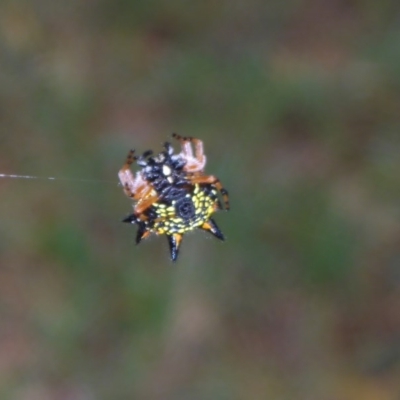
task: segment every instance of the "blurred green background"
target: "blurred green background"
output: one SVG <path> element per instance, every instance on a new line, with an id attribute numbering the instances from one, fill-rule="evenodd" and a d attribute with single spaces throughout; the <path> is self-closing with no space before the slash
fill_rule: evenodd
<path id="1" fill-rule="evenodd" d="M 1 1 L 0 10 L 0 173 L 61 177 L 73 180 L 32 180 L 0 179 L 0 399 L 32 400 L 155 399 L 170 400 L 262 400 L 398 400 L 400 396 L 400 7 L 397 1 L 279 0 L 171 2 L 118 0 L 62 1 L 57 0 Z M 204 139 L 208 161 L 206 171 L 218 176 L 230 192 L 232 210 L 215 216 L 228 241 L 222 243 L 199 231 L 185 236 L 178 264 L 171 264 L 165 237 L 151 239 L 135 247 L 135 228 L 120 222 L 131 210 L 131 203 L 118 185 L 117 174 L 130 148 L 159 151 L 172 132 Z M 94 179 L 102 182 L 85 182 L 72 179 Z"/>

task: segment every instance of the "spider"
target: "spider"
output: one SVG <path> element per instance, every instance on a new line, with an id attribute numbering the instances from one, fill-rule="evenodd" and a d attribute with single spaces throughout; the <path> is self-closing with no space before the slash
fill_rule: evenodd
<path id="1" fill-rule="evenodd" d="M 203 174 L 206 163 L 202 140 L 190 137 L 183 137 L 174 133 L 173 138 L 179 141 L 181 148 L 180 153 L 175 153 L 172 145 L 168 142 L 164 143 L 164 150 L 154 157 L 151 150 L 146 151 L 140 157 L 135 156 L 135 149 L 129 152 L 125 163 L 119 172 L 118 176 L 126 195 L 134 201 L 133 212 L 122 221 L 138 225 L 136 240 L 138 244 L 153 233 L 166 235 L 169 243 L 171 260 L 176 262 L 184 233 L 198 228 L 210 232 L 220 240 L 224 240 L 224 236 L 211 216 L 214 212 L 223 208 L 219 198 L 219 192 L 223 200 L 225 211 L 230 209 L 228 193 L 216 176 Z M 134 161 L 142 168 L 134 175 L 130 168 Z"/>

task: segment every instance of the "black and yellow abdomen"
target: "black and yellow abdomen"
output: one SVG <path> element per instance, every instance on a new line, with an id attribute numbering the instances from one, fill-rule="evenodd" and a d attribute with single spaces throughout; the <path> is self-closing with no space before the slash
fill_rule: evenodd
<path id="1" fill-rule="evenodd" d="M 216 190 L 211 185 L 201 186 L 196 184 L 192 187 L 183 189 L 176 191 L 175 196 L 165 201 L 161 201 L 154 203 L 149 211 L 149 223 L 148 227 L 153 233 L 171 235 L 177 233 L 182 234 L 201 226 L 209 220 L 211 215 L 219 208 L 219 203 Z"/>

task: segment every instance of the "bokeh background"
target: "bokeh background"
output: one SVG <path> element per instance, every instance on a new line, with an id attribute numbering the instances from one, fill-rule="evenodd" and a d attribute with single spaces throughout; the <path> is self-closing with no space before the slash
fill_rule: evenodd
<path id="1" fill-rule="evenodd" d="M 400 400 L 400 7 L 397 1 L 289 0 L 208 1 L 44 0 L 19 1 L 3 0 L 0 5 L 0 173 L 61 177 L 63 181 L 0 179 L 0 399 L 32 400 L 155 399 L 170 400 L 290 400 Z M 117 175 L 129 148 L 159 150 L 173 131 L 203 139 L 208 157 L 207 172 L 216 174 L 230 191 L 232 210 L 215 216 L 228 241 L 221 243 L 201 231 L 185 236 L 178 264 L 170 263 L 166 239 L 160 236 L 135 247 L 135 228 L 120 222 L 131 210 L 131 204 L 118 185 Z"/>

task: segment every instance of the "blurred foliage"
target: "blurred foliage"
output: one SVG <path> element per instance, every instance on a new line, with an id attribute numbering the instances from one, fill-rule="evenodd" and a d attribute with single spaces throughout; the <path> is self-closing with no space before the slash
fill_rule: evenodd
<path id="1" fill-rule="evenodd" d="M 399 4 L 393 1 L 318 1 L 314 0 L 209 2 L 101 0 L 59 2 L 54 0 L 6 1 L 0 3 L 0 173 L 61 177 L 57 181 L 0 179 L 2 206 L 0 232 L 0 393 L 1 399 L 114 399 L 333 399 L 394 400 L 400 397 L 400 178 L 400 113 Z M 200 232 L 185 236 L 178 265 L 169 263 L 166 239 L 161 236 L 134 247 L 135 229 L 119 222 L 132 208 L 115 178 L 129 148 L 158 150 L 174 131 L 204 139 L 208 160 L 207 171 L 218 176 L 231 193 L 232 211 L 215 216 L 228 241 L 220 243 Z"/>

